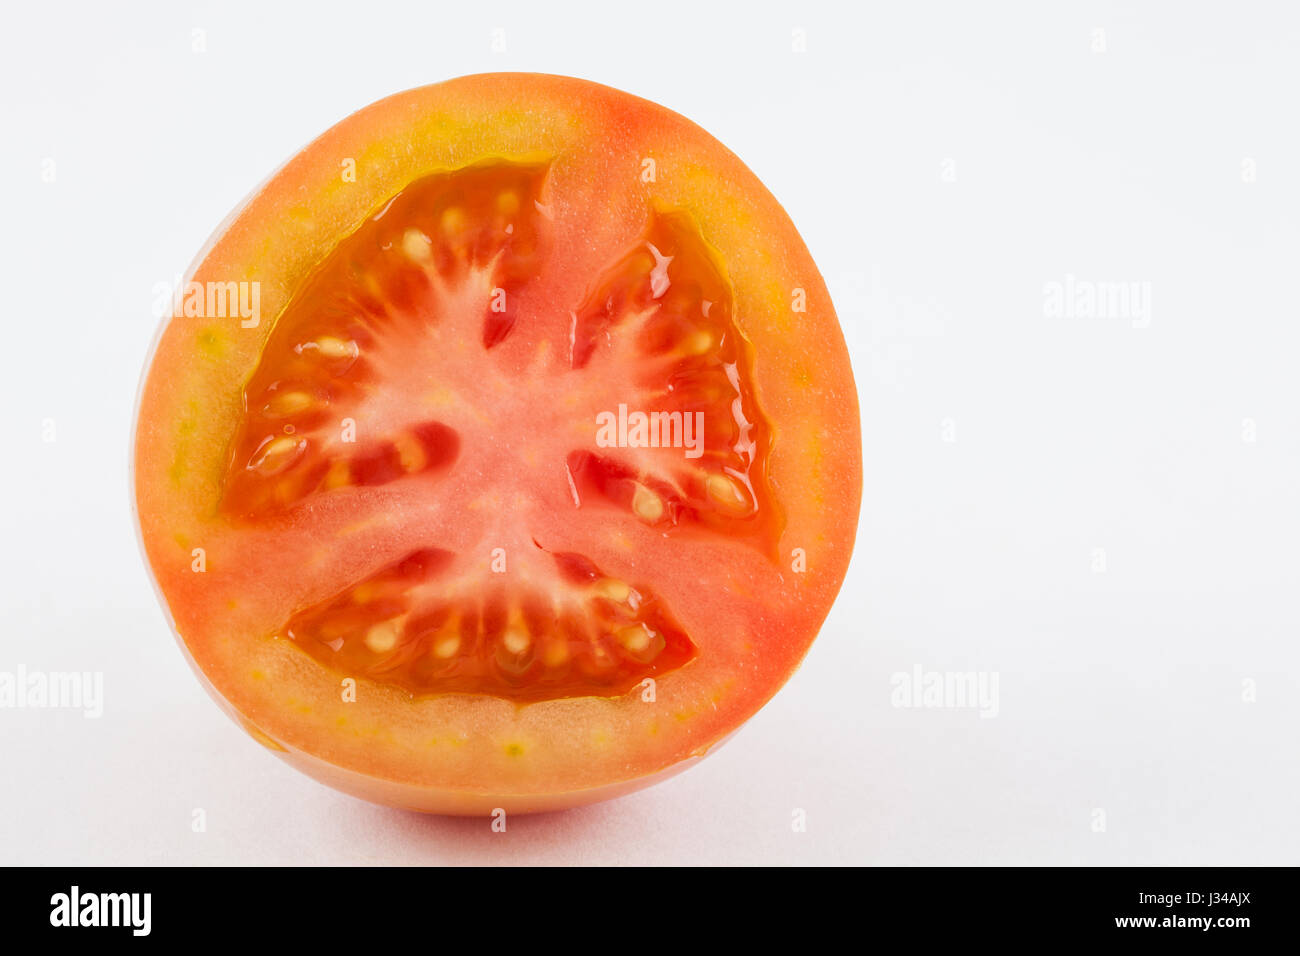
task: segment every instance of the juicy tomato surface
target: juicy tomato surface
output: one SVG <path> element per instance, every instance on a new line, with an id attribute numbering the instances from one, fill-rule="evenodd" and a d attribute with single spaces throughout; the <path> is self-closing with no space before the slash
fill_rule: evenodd
<path id="1" fill-rule="evenodd" d="M 845 575 L 856 530 L 861 484 L 859 409 L 845 345 L 825 286 L 799 235 L 776 200 L 733 154 L 697 126 L 656 104 L 583 80 L 531 74 L 476 75 L 395 95 L 354 114 L 309 145 L 248 199 L 213 237 L 163 325 L 141 388 L 134 447 L 136 508 L 145 554 L 184 651 L 209 689 L 253 737 L 308 773 L 351 794 L 391 805 L 444 813 L 529 812 L 561 808 L 628 792 L 687 765 L 734 731 L 780 688 L 808 650 Z"/>

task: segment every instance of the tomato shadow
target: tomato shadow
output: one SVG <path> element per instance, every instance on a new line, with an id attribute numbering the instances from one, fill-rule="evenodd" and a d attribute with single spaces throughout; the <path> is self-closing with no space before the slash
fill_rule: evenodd
<path id="1" fill-rule="evenodd" d="M 370 817 L 369 825 L 386 832 L 388 841 L 401 841 L 410 861 L 431 864 L 521 863 L 578 864 L 591 861 L 595 850 L 603 845 L 608 853 L 611 831 L 626 831 L 627 813 L 615 811 L 605 803 L 531 814 L 499 814 L 494 817 L 442 816 L 415 811 L 367 805 L 364 812 Z"/>

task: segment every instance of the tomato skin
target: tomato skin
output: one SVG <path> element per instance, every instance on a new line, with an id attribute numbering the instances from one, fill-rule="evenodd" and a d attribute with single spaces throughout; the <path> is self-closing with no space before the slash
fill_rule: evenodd
<path id="1" fill-rule="evenodd" d="M 183 640 L 177 636 L 178 643 L 204 689 L 218 706 L 255 741 L 296 770 L 338 791 L 369 802 L 398 809 L 449 816 L 485 817 L 503 811 L 511 815 L 556 812 L 624 796 L 664 781 L 692 767 L 707 755 L 702 750 L 656 772 L 590 789 L 541 793 L 487 793 L 423 786 L 354 771 L 299 749 L 285 746 L 256 727 L 217 690 L 194 660 Z M 739 727 L 709 747 L 710 753 L 726 743 Z"/>
<path id="2" fill-rule="evenodd" d="M 284 750 L 276 754 L 300 771 L 335 789 L 367 801 L 404 810 L 455 816 L 489 816 L 502 810 L 511 815 L 555 812 L 627 795 L 673 777 L 701 761 L 706 754 L 693 755 L 659 771 L 647 775 L 588 789 L 541 794 L 484 794 L 431 788 L 359 774 L 300 751 Z M 717 742 L 710 751 L 725 743 L 729 736 Z"/>
<path id="3" fill-rule="evenodd" d="M 754 547 L 738 556 L 726 542 L 702 541 L 669 577 L 680 581 L 690 567 L 723 568 L 716 593 L 690 595 L 682 616 L 690 633 L 720 632 L 720 645 L 663 682 L 666 717 L 651 719 L 641 705 L 592 699 L 512 708 L 506 701 L 414 700 L 401 688 L 365 685 L 359 701 L 340 705 L 338 682 L 285 642 L 263 637 L 291 609 L 276 586 L 290 568 L 319 567 L 320 580 L 356 581 L 374 566 L 357 556 L 380 553 L 393 557 L 428 543 L 393 519 L 356 529 L 355 515 L 334 501 L 313 502 L 305 517 L 276 518 L 264 527 L 241 526 L 222 514 L 222 490 L 233 424 L 244 412 L 241 392 L 268 341 L 271 321 L 247 335 L 176 320 L 164 322 L 141 387 L 137 416 L 133 480 L 143 549 L 185 655 L 214 699 L 252 736 L 298 769 L 341 791 L 378 803 L 435 813 L 543 812 L 619 796 L 680 772 L 727 738 L 776 692 L 806 653 L 846 572 L 855 532 L 862 483 L 857 400 L 844 343 L 822 280 L 786 215 L 747 169 L 709 135 L 664 109 L 593 84 L 557 77 L 500 74 L 466 78 L 393 96 L 348 118 L 293 158 L 220 226 L 186 281 L 259 275 L 264 314 L 279 316 L 306 271 L 385 197 L 424 171 L 410 166 L 410 141 L 426 142 L 432 169 L 482 155 L 524 156 L 549 149 L 574 159 L 553 171 L 556 193 L 572 189 L 557 221 L 582 224 L 583 245 L 562 246 L 579 264 L 544 290 L 556 305 L 580 302 L 612 253 L 636 241 L 647 201 L 686 209 L 728 260 L 746 335 L 755 347 L 755 390 L 778 435 L 770 469 L 787 521 L 774 552 L 784 564 L 798 548 L 810 569 L 773 575 L 773 557 Z M 619 185 L 627 177 L 602 156 L 607 140 L 627 145 L 633 169 L 649 143 L 660 153 L 661 165 L 690 172 L 644 195 Z M 413 488 L 393 486 L 357 498 L 400 516 L 427 508 Z M 611 568 L 654 540 L 634 527 L 627 544 L 592 542 L 592 557 Z M 564 495 L 543 500 L 543 525 L 556 535 L 574 519 Z M 337 183 L 337 156 L 358 156 L 367 180 L 351 191 Z M 808 311 L 793 319 L 776 309 L 798 287 Z M 522 92 L 535 104 L 535 123 L 513 110 Z M 294 608 L 330 596 L 334 586 L 292 599 Z M 344 541 L 346 553 L 319 555 L 323 542 Z M 757 255 L 747 255 L 755 229 L 765 237 Z M 194 572 L 195 549 L 203 551 L 207 568 Z"/>

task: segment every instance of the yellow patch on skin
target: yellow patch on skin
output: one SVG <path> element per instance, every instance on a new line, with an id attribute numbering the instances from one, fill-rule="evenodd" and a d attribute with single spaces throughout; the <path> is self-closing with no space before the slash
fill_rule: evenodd
<path id="1" fill-rule="evenodd" d="M 190 550 L 190 539 L 188 535 L 182 532 L 177 532 L 173 537 L 174 542 L 183 550 Z"/>
<path id="2" fill-rule="evenodd" d="M 714 234 L 734 237 L 766 233 L 765 221 L 761 211 L 744 192 L 731 189 L 726 181 L 719 179 L 718 169 L 707 162 L 694 162 L 681 157 L 674 166 L 674 178 L 686 196 L 709 196 L 709 202 L 693 205 L 693 215 L 711 250 L 716 249 L 709 237 Z M 765 248 L 748 249 L 744 262 L 737 261 L 722 270 L 733 290 L 747 289 L 746 302 L 737 302 L 737 322 L 740 326 L 746 317 L 752 322 L 760 316 L 783 331 L 790 331 L 806 316 L 792 313 L 790 307 L 790 287 L 802 284 L 786 276 L 780 265 Z"/>
<path id="3" fill-rule="evenodd" d="M 246 720 L 241 720 L 241 725 L 250 736 L 256 741 L 268 749 L 279 752 L 287 752 L 286 748 Z"/>
<path id="4" fill-rule="evenodd" d="M 189 401 L 185 404 L 183 416 L 177 425 L 176 436 L 173 444 L 175 449 L 171 464 L 168 469 L 168 478 L 175 485 L 182 485 L 189 474 L 188 459 L 191 451 L 192 437 L 198 429 L 199 404 L 195 401 Z"/>
<path id="5" fill-rule="evenodd" d="M 525 751 L 524 747 L 521 743 L 513 742 L 505 745 L 504 751 L 508 757 L 519 757 L 523 755 Z"/>
<path id="6" fill-rule="evenodd" d="M 218 358 L 224 356 L 228 349 L 229 342 L 225 335 L 218 329 L 209 328 L 201 331 L 197 334 L 196 339 L 200 351 L 209 357 Z"/>
<path id="7" fill-rule="evenodd" d="M 255 680 L 261 681 L 266 679 L 266 673 L 258 669 L 254 669 L 256 670 L 251 671 L 251 677 Z"/>

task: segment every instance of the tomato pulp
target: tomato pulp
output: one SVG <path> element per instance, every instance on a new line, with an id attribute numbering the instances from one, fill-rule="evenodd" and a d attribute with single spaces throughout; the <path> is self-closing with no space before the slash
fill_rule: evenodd
<path id="1" fill-rule="evenodd" d="M 392 96 L 345 119 L 294 157 L 219 228 L 163 325 L 141 388 L 134 447 L 136 508 L 145 554 L 183 649 L 208 688 L 253 737 L 308 773 L 349 793 L 387 804 L 446 813 L 530 812 L 575 805 L 633 790 L 687 765 L 736 729 L 780 688 L 809 648 L 841 584 L 853 545 L 861 486 L 858 404 L 847 353 L 828 293 L 806 248 L 780 205 L 731 152 L 689 121 L 657 105 L 586 81 L 530 73 L 472 76 Z"/>

